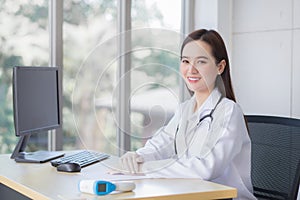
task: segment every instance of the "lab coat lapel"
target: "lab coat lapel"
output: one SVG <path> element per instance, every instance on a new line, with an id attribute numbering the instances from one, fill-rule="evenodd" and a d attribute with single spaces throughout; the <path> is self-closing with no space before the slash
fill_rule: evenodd
<path id="1" fill-rule="evenodd" d="M 202 120 L 203 118 L 203 117 L 209 114 L 215 106 L 219 98 L 219 95 L 218 90 L 213 90 L 213 91 L 203 104 L 196 112 L 191 115 L 190 114 L 189 124 L 190 124 L 187 130 L 187 133 L 190 134 L 193 132 L 195 132 L 195 128 L 196 128 L 201 118 Z M 205 121 L 211 121 L 210 117 L 208 117 L 203 120 Z"/>
<path id="2" fill-rule="evenodd" d="M 185 131 L 187 124 L 187 120 L 182 120 L 182 121 L 179 127 L 178 132 L 176 139 L 177 154 L 179 158 L 186 152 L 187 148 L 185 137 Z"/>
<path id="3" fill-rule="evenodd" d="M 197 127 L 199 128 L 194 128 L 193 133 L 189 133 L 192 134 L 194 134 L 190 136 L 192 137 L 188 137 L 187 141 L 189 156 L 196 156 L 198 157 L 204 143 L 208 134 L 209 127 L 209 123 L 208 120 L 205 120 L 205 122 L 202 122 L 201 126 Z"/>
<path id="4" fill-rule="evenodd" d="M 205 118 L 199 125 L 197 128 L 197 125 L 201 118 L 210 113 L 215 107 L 219 100 L 221 96 L 221 93 L 216 89 L 215 89 L 201 107 L 197 112 L 197 119 L 191 119 L 190 124 L 192 125 L 188 127 L 187 133 L 188 135 L 187 143 L 186 141 L 189 151 L 190 156 L 197 156 L 201 157 L 209 151 L 215 144 L 215 142 L 220 134 L 218 128 L 216 128 L 220 126 L 216 126 L 216 127 L 211 129 L 210 127 L 215 125 L 212 124 L 217 123 L 213 120 L 212 122 L 210 117 Z M 216 114 L 219 115 L 216 113 L 212 114 L 215 116 Z M 215 132 L 213 133 L 210 132 Z"/>
<path id="5" fill-rule="evenodd" d="M 180 122 L 179 127 L 176 138 L 176 142 L 177 152 L 178 157 L 180 157 L 185 154 L 185 153 L 187 150 L 186 136 L 186 132 L 188 127 L 189 120 L 188 120 L 191 115 L 193 111 L 194 103 L 194 98 L 193 98 L 191 99 L 190 99 L 186 109 L 183 109 Z"/>
<path id="6" fill-rule="evenodd" d="M 207 135 L 206 141 L 201 150 L 200 157 L 205 157 L 213 148 L 216 144 L 219 139 L 223 133 L 222 131 L 224 128 L 222 127 L 225 127 L 225 119 L 226 119 L 225 115 L 227 115 L 225 105 L 220 103 L 220 104 L 213 114 L 213 120 L 208 134 Z"/>
<path id="7" fill-rule="evenodd" d="M 213 106 L 211 105 L 207 105 L 207 106 L 203 108 L 194 114 L 194 116 L 189 120 L 189 124 L 190 124 L 187 131 L 187 137 L 186 137 L 189 155 L 190 156 L 200 156 L 199 154 L 205 141 L 208 134 L 209 127 L 211 122 L 211 118 L 207 117 L 198 125 L 200 119 L 204 116 L 210 113 L 211 109 L 208 109 Z"/>

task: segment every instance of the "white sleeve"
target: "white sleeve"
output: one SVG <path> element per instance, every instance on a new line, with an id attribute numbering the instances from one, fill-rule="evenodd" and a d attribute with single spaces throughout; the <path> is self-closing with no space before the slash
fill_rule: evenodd
<path id="1" fill-rule="evenodd" d="M 161 177 L 170 178 L 200 178 L 204 180 L 212 180 L 222 175 L 227 167 L 241 150 L 243 143 L 243 138 L 248 134 L 247 131 L 243 115 L 238 105 L 234 104 L 230 109 L 225 117 L 226 123 L 222 123 L 221 132 L 213 147 L 203 157 L 197 156 L 188 157 L 184 156 L 178 159 L 171 159 L 160 161 L 156 161 L 145 163 L 142 170 L 146 172 L 147 176 L 155 178 Z"/>
<path id="2" fill-rule="evenodd" d="M 181 108 L 179 107 L 167 125 L 161 128 L 155 133 L 153 137 L 146 142 L 145 146 L 137 150 L 136 153 L 140 155 L 144 158 L 145 161 L 149 161 L 165 159 L 169 158 L 175 155 L 174 146 L 174 140 L 180 117 L 180 112 Z"/>

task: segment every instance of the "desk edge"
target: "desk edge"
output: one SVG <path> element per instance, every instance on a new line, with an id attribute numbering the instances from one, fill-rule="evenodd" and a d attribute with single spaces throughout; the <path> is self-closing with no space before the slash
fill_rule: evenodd
<path id="1" fill-rule="evenodd" d="M 12 180 L 4 176 L 0 175 L 0 183 L 6 186 L 23 195 L 30 198 L 35 199 L 45 200 L 49 200 L 49 198 L 27 187 Z"/>

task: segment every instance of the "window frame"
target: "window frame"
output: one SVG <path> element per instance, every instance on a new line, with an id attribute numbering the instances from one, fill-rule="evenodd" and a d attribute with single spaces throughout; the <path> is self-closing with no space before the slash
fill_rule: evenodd
<path id="1" fill-rule="evenodd" d="M 60 72 L 63 72 L 63 1 L 59 0 L 49 0 L 49 26 L 50 36 L 49 40 L 50 44 L 50 60 L 49 62 L 50 66 L 57 66 L 61 68 Z M 118 54 L 120 57 L 120 61 L 118 64 L 118 77 L 121 77 L 130 70 L 130 55 L 126 54 L 131 47 L 131 37 L 130 33 L 131 25 L 131 0 L 125 0 L 123 1 L 118 1 L 117 7 L 118 13 L 118 26 L 117 28 L 119 36 L 118 41 L 119 50 Z M 130 150 L 130 136 L 126 132 L 130 132 L 130 120 L 128 117 L 128 113 L 130 113 L 130 107 L 124 104 L 124 102 L 128 102 L 130 91 L 130 76 L 126 75 L 127 79 L 121 79 L 122 83 L 118 93 L 117 109 L 118 123 L 120 125 L 117 129 L 117 141 L 119 149 L 119 156 Z M 195 0 L 181 0 L 182 7 L 181 12 L 181 27 L 182 41 L 187 33 L 191 32 L 194 28 L 194 14 Z M 63 144 L 63 138 L 62 129 L 50 132 L 48 139 L 48 149 L 53 151 L 58 150 L 62 150 Z M 182 79 L 179 86 L 180 88 L 180 100 L 182 101 L 189 97 L 187 89 Z M 63 87 L 61 83 L 60 95 L 61 99 L 63 95 Z M 62 117 L 62 108 L 60 114 Z"/>
<path id="2" fill-rule="evenodd" d="M 59 72 L 61 73 L 59 77 L 60 77 L 60 83 L 59 94 L 60 102 L 62 102 L 63 90 L 62 80 L 63 62 L 63 1 L 59 0 L 49 0 L 49 31 L 50 55 L 49 66 L 56 66 L 60 68 Z M 48 138 L 48 150 L 53 151 L 62 150 L 63 146 L 63 132 L 62 127 L 55 130 L 49 131 Z M 62 104 L 60 104 L 60 117 L 63 122 L 62 113 Z"/>

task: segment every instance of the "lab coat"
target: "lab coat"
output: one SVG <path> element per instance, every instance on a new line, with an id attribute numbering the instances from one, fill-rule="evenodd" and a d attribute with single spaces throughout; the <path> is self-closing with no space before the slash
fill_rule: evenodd
<path id="1" fill-rule="evenodd" d="M 251 171 L 251 145 L 244 119 L 242 111 L 238 104 L 224 97 L 217 105 L 221 95 L 218 89 L 214 89 L 210 95 L 199 109 L 195 113 L 194 110 L 196 100 L 194 96 L 181 104 L 168 124 L 157 131 L 151 139 L 146 142 L 145 146 L 137 150 L 136 153 L 142 156 L 145 162 L 142 166 L 142 171 L 148 176 L 154 178 L 198 178 L 215 182 L 237 188 L 238 192 L 238 199 L 256 199 L 252 193 L 252 186 L 250 173 Z M 211 118 L 206 116 L 199 124 L 200 119 L 211 112 L 216 106 Z"/>

